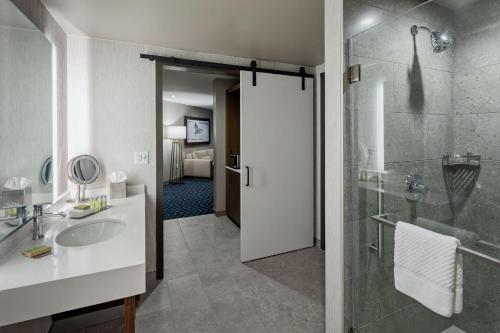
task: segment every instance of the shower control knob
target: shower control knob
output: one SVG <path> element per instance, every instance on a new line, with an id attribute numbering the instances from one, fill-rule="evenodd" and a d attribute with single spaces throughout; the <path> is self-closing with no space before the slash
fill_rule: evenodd
<path id="1" fill-rule="evenodd" d="M 412 201 L 417 201 L 424 195 L 428 192 L 428 187 L 424 184 L 423 183 L 421 176 L 417 175 L 408 175 L 405 179 L 405 195 L 407 200 Z"/>

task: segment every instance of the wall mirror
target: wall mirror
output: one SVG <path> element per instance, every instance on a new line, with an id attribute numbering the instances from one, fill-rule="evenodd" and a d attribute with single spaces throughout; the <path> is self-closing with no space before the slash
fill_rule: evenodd
<path id="1" fill-rule="evenodd" d="M 2 164 L 0 171 L 0 242 L 27 223 L 31 216 L 33 203 L 49 202 L 53 201 L 52 177 L 52 112 L 53 107 L 52 74 L 52 44 L 22 13 L 10 0 L 0 0 L 0 160 Z"/>
<path id="2" fill-rule="evenodd" d="M 85 186 L 94 182 L 98 177 L 100 173 L 100 166 L 97 160 L 93 156 L 89 155 L 81 155 L 71 159 L 68 163 L 67 169 L 68 177 L 72 182 L 78 185 L 75 201 L 77 202 L 86 201 L 85 194 Z"/>

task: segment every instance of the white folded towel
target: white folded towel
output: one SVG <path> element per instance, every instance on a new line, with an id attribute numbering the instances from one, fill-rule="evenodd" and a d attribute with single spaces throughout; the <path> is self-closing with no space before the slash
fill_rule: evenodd
<path id="1" fill-rule="evenodd" d="M 398 222 L 396 226 L 394 258 L 395 265 L 394 270 L 395 286 L 397 290 L 413 298 L 435 312 L 446 317 L 450 317 L 455 313 L 461 313 L 463 306 L 463 275 L 461 254 L 457 253 L 457 248 L 460 244 L 459 240 L 453 237 L 442 235 L 408 223 Z"/>

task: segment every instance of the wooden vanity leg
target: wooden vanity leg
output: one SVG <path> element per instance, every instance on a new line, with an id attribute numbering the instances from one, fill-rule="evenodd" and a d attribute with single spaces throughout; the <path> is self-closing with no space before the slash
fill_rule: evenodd
<path id="1" fill-rule="evenodd" d="M 124 311 L 125 329 L 125 333 L 134 333 L 135 331 L 135 326 L 136 298 L 135 296 L 131 296 L 124 299 Z"/>

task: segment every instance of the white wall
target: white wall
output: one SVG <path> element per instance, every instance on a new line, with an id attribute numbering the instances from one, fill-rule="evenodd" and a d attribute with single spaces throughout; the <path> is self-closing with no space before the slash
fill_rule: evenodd
<path id="1" fill-rule="evenodd" d="M 163 114 L 164 136 L 165 137 L 166 126 L 176 125 L 177 126 L 185 126 L 184 116 L 189 116 L 205 118 L 209 118 L 211 126 L 210 133 L 210 144 L 204 145 L 190 146 L 186 147 L 183 140 L 182 144 L 184 148 L 184 155 L 193 151 L 214 148 L 214 128 L 213 111 L 211 110 L 201 108 L 167 101 L 163 101 Z M 172 140 L 165 139 L 163 141 L 163 180 L 168 182 L 170 174 L 171 141 Z"/>
<path id="2" fill-rule="evenodd" d="M 129 173 L 129 184 L 145 184 L 147 193 L 146 239 L 147 271 L 154 271 L 156 266 L 155 241 L 156 228 L 155 223 L 155 192 L 156 178 L 155 165 L 156 161 L 155 146 L 155 63 L 148 60 L 139 58 L 140 53 L 145 53 L 248 66 L 250 59 L 200 53 L 129 43 L 74 36 L 68 36 L 68 73 L 69 145 L 70 157 L 83 152 L 93 154 L 103 166 L 103 174 L 93 186 L 106 186 L 105 176 L 111 171 L 122 169 Z M 298 71 L 300 66 L 262 61 L 258 61 L 258 66 L 268 68 L 294 71 Z M 149 151 L 151 162 L 147 165 L 133 165 L 133 151 Z M 312 68 L 305 68 L 310 73 Z"/>
<path id="3" fill-rule="evenodd" d="M 214 112 L 215 134 L 215 164 L 214 187 L 214 209 L 217 214 L 226 211 L 226 168 L 225 170 L 226 145 L 226 90 L 236 84 L 239 80 L 218 79 L 214 79 Z"/>
<path id="4" fill-rule="evenodd" d="M 124 170 L 128 175 L 128 185 L 145 184 L 147 193 L 146 213 L 147 225 L 147 268 L 149 272 L 155 269 L 155 224 L 155 149 L 155 67 L 153 62 L 139 60 L 139 53 L 144 50 L 136 45 L 72 36 L 68 36 L 68 149 L 70 158 L 80 154 L 92 154 L 102 165 L 101 174 L 92 187 L 106 187 L 106 175 L 113 171 Z M 137 151 L 147 151 L 150 155 L 149 165 L 133 165 L 133 154 Z"/>
<path id="5" fill-rule="evenodd" d="M 326 333 L 344 333 L 344 246 L 343 199 L 343 85 L 343 54 L 344 50 L 343 43 L 343 0 L 325 0 L 325 81 L 326 86 L 325 99 L 325 161 L 326 165 L 325 172 L 325 199 L 326 203 L 325 212 L 326 242 L 325 261 L 325 297 Z"/>

